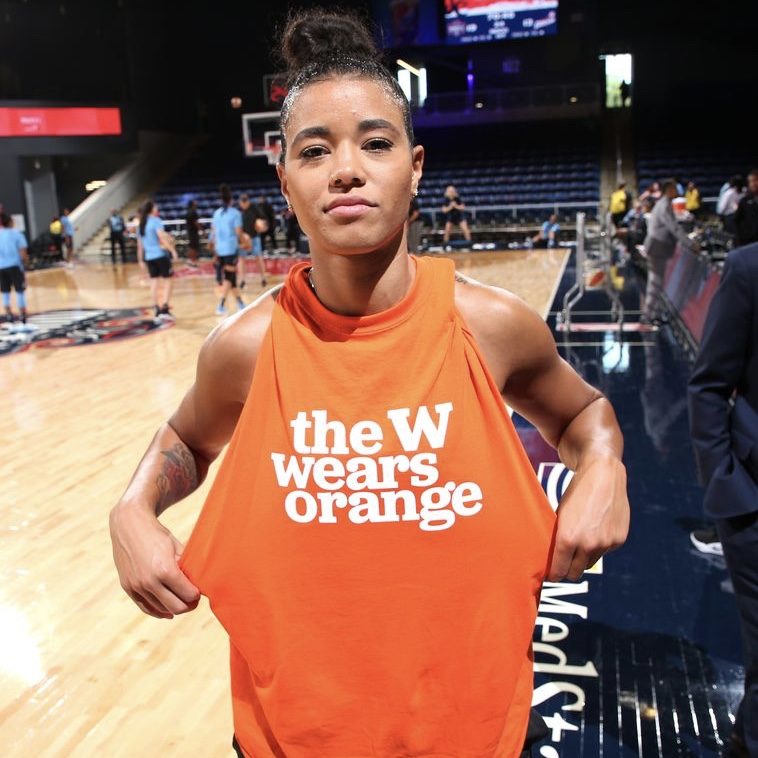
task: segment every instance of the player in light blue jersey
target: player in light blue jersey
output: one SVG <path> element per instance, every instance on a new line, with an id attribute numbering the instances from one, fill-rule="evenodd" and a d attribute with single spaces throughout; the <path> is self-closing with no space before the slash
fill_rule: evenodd
<path id="1" fill-rule="evenodd" d="M 63 231 L 63 240 L 66 250 L 66 258 L 67 264 L 71 267 L 73 267 L 74 257 L 74 244 L 73 240 L 74 236 L 74 227 L 69 217 L 70 212 L 68 208 L 64 208 L 60 218 Z"/>
<path id="2" fill-rule="evenodd" d="M 213 214 L 211 222 L 210 243 L 222 272 L 223 278 L 221 282 L 221 298 L 216 310 L 217 315 L 226 315 L 226 298 L 231 293 L 235 298 L 239 309 L 245 307 L 237 286 L 237 263 L 240 247 L 247 247 L 250 241 L 243 235 L 242 224 L 242 215 L 238 208 L 233 206 L 231 188 L 224 183 L 220 187 L 222 204 Z"/>
<path id="3" fill-rule="evenodd" d="M 27 313 L 25 293 L 26 285 L 24 266 L 28 264 L 27 243 L 25 236 L 20 232 L 14 229 L 11 217 L 3 213 L 0 216 L 0 286 L 5 314 L 4 319 L 8 322 L 13 322 L 15 317 L 11 308 L 11 288 L 16 291 L 16 302 L 22 323 L 26 323 Z"/>
<path id="4" fill-rule="evenodd" d="M 552 248 L 556 247 L 558 242 L 558 235 L 560 231 L 560 227 L 557 214 L 554 213 L 550 215 L 549 219 L 542 224 L 539 231 L 531 238 L 534 246 Z"/>
<path id="5" fill-rule="evenodd" d="M 175 262 L 178 257 L 173 237 L 164 230 L 163 222 L 159 215 L 158 208 L 153 201 L 149 200 L 141 208 L 138 238 L 138 260 L 141 268 L 147 268 L 150 278 L 151 289 L 156 319 L 172 319 L 169 303 L 172 288 L 172 274 L 171 257 Z"/>

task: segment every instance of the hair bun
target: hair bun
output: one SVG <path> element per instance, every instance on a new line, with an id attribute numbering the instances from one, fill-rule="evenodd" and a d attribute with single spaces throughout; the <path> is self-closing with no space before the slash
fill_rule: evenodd
<path id="1" fill-rule="evenodd" d="M 281 54 L 291 76 L 316 61 L 326 58 L 346 58 L 379 60 L 380 54 L 370 31 L 367 26 L 355 13 L 348 11 L 335 12 L 322 9 L 313 9 L 300 12 L 290 17 L 282 33 Z"/>

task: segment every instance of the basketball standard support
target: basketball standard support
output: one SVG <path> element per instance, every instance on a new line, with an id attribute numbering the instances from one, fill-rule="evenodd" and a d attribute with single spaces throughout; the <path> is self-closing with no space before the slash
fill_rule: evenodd
<path id="1" fill-rule="evenodd" d="M 620 334 L 623 328 L 624 310 L 620 298 L 614 287 L 611 268 L 612 264 L 612 251 L 611 228 L 609 217 L 607 216 L 601 229 L 596 247 L 593 240 L 592 249 L 588 244 L 589 240 L 585 223 L 585 213 L 579 212 L 576 218 L 576 268 L 575 282 L 565 295 L 563 301 L 563 309 L 559 315 L 560 327 L 566 333 L 571 331 L 571 320 L 572 310 L 584 295 L 587 289 L 587 277 L 602 276 L 602 287 L 611 302 L 610 317 Z"/>

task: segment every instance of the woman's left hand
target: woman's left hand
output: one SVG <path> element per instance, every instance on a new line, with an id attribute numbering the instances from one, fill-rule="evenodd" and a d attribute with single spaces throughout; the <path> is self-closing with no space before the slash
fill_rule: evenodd
<path id="1" fill-rule="evenodd" d="M 598 457 L 579 467 L 559 505 L 557 527 L 553 556 L 547 579 L 555 583 L 566 579 L 578 581 L 585 570 L 593 565 L 606 553 L 622 545 L 626 539 L 629 530 L 630 512 L 626 489 L 626 471 L 622 462 L 616 457 Z"/>

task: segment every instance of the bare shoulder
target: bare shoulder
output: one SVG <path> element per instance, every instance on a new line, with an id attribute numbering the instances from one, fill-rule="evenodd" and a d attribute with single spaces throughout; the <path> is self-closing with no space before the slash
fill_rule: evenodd
<path id="1" fill-rule="evenodd" d="M 201 373 L 213 378 L 223 379 L 224 392 L 230 397 L 242 403 L 246 399 L 254 371 L 258 354 L 271 321 L 277 295 L 283 285 L 279 285 L 266 291 L 255 301 L 233 316 L 225 320 L 210 333 L 202 346 L 198 363 L 198 379 Z"/>
<path id="2" fill-rule="evenodd" d="M 457 271 L 455 277 L 455 301 L 456 307 L 481 349 L 492 373 L 501 388 L 505 386 L 509 376 L 527 364 L 532 365 L 542 359 L 551 360 L 556 354 L 554 341 L 550 332 L 540 315 L 518 296 L 503 288 L 483 284 Z"/>
<path id="3" fill-rule="evenodd" d="M 470 318 L 475 319 L 481 316 L 490 317 L 496 313 L 516 307 L 520 304 L 525 305 L 521 299 L 506 289 L 484 284 L 456 270 L 455 275 L 455 297 L 456 305 L 467 320 Z"/>
<path id="4" fill-rule="evenodd" d="M 455 276 L 455 305 L 471 330 L 478 339 L 484 337 L 508 341 L 512 339 L 522 340 L 525 335 L 524 330 L 531 331 L 536 329 L 541 332 L 547 329 L 542 319 L 536 311 L 517 295 L 503 288 L 483 284 L 474 279 L 456 271 Z"/>

